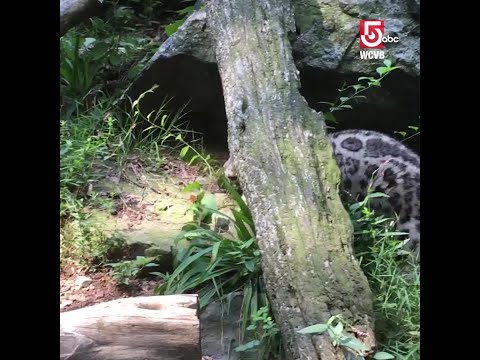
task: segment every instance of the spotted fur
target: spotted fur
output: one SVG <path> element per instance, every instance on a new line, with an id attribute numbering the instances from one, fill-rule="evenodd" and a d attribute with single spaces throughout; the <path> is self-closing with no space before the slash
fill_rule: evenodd
<path id="1" fill-rule="evenodd" d="M 346 130 L 331 134 L 330 137 L 336 160 L 341 172 L 342 182 L 342 190 L 347 193 L 350 201 L 359 201 L 364 199 L 369 188 L 375 192 L 381 192 L 389 196 L 372 199 L 371 205 L 374 210 L 387 216 L 398 215 L 397 230 L 409 234 L 409 240 L 404 246 L 419 256 L 420 230 L 420 157 L 398 141 L 384 134 L 372 131 L 362 130 Z"/>
<path id="2" fill-rule="evenodd" d="M 342 197 L 348 202 L 363 200 L 367 194 L 368 189 L 388 195 L 388 197 L 374 198 L 371 203 L 374 210 L 387 216 L 398 215 L 397 230 L 409 234 L 409 240 L 404 246 L 419 256 L 420 230 L 420 157 L 398 141 L 382 133 L 365 130 L 346 130 L 331 134 L 330 138 L 336 160 L 341 172 L 341 185 L 343 194 L 348 194 L 348 198 Z M 224 165 L 225 175 L 232 178 L 236 177 L 231 156 Z"/>

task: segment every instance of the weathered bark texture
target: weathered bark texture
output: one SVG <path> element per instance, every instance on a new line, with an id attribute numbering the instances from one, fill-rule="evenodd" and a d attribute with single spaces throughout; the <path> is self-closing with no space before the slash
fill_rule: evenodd
<path id="1" fill-rule="evenodd" d="M 351 322 L 367 330 L 373 338 L 372 299 L 367 280 L 354 258 L 351 246 L 352 230 L 350 219 L 339 198 L 338 187 L 340 176 L 326 133 L 322 115 L 311 110 L 298 90 L 300 85 L 288 37 L 288 31 L 295 31 L 292 3 L 288 0 L 212 0 L 207 3 L 207 13 L 223 88 L 229 131 L 229 146 L 242 188 L 252 212 L 256 226 L 259 246 L 262 251 L 264 273 L 271 302 L 284 339 L 288 359 L 344 359 L 342 351 L 334 348 L 326 335 L 310 337 L 295 332 L 306 326 L 327 321 L 332 314 L 343 314 Z"/>
<path id="2" fill-rule="evenodd" d="M 60 359 L 94 360 L 188 360 L 201 359 L 200 338 L 200 328 L 198 316 L 197 295 L 173 295 L 171 296 L 159 296 L 130 298 L 117 300 L 63 313 L 60 314 Z"/>
<path id="3" fill-rule="evenodd" d="M 100 14 L 104 8 L 99 0 L 60 0 L 60 37 L 64 35 L 70 28 L 75 26 L 81 23 L 90 17 Z"/>

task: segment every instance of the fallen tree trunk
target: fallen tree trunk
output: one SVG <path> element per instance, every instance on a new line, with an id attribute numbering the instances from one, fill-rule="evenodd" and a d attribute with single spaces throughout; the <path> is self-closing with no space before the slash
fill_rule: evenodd
<path id="1" fill-rule="evenodd" d="M 238 177 L 255 221 L 258 243 L 262 253 L 263 269 L 270 300 L 283 337 L 288 359 L 345 359 L 344 353 L 333 345 L 327 334 L 312 337 L 299 334 L 301 328 L 318 323 L 326 323 L 332 315 L 341 314 L 352 324 L 368 333 L 368 342 L 374 343 L 372 295 L 366 278 L 354 258 L 352 248 L 353 229 L 349 217 L 340 200 L 338 189 L 340 176 L 326 132 L 323 115 L 310 109 L 299 92 L 300 84 L 287 33 L 295 31 L 293 6 L 290 0 L 209 0 L 207 4 L 207 15 L 222 83 L 228 124 L 228 143 Z"/>
<path id="2" fill-rule="evenodd" d="M 99 14 L 103 11 L 104 7 L 99 0 L 60 0 L 60 37 L 64 35 L 69 29 L 81 23 L 91 17 Z"/>
<path id="3" fill-rule="evenodd" d="M 121 299 L 66 312 L 60 314 L 60 359 L 97 360 L 188 360 L 201 359 L 200 330 L 198 315 L 198 304 L 196 295 L 170 295 Z"/>
<path id="4" fill-rule="evenodd" d="M 207 64 L 217 62 L 228 121 L 228 140 L 230 153 L 242 188 L 253 216 L 263 260 L 262 265 L 270 300 L 289 360 L 304 359 L 338 360 L 345 357 L 342 351 L 334 346 L 326 333 L 320 336 L 301 335 L 297 331 L 304 327 L 318 323 L 326 323 L 332 315 L 340 314 L 359 331 L 368 334 L 363 340 L 372 348 L 374 344 L 372 295 L 367 280 L 354 257 L 352 247 L 353 231 L 350 219 L 341 202 L 338 190 L 340 175 L 326 131 L 323 115 L 310 109 L 299 92 L 300 84 L 289 41 L 289 32 L 295 32 L 293 0 L 204 0 L 206 6 L 197 11 L 162 45 L 145 70 L 129 90 L 129 97 L 135 99 L 154 84 L 166 84 L 162 90 L 168 93 L 168 84 L 174 83 L 182 68 L 171 69 L 176 62 L 190 58 Z M 147 94 L 144 105 L 145 113 L 154 110 L 165 94 Z M 328 54 L 329 49 L 314 49 Z"/>

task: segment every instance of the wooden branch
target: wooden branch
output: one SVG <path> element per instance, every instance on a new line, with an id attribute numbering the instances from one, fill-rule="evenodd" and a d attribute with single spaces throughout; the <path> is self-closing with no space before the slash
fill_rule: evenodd
<path id="1" fill-rule="evenodd" d="M 167 296 L 138 297 L 121 299 L 66 312 L 60 314 L 60 359 L 71 360 L 107 360 L 190 360 L 201 359 L 200 330 L 197 295 L 171 295 Z"/>

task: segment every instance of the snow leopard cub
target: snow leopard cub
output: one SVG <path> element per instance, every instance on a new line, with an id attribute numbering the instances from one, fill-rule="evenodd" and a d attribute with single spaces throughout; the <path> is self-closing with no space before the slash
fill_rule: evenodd
<path id="1" fill-rule="evenodd" d="M 355 201 L 361 200 L 366 196 L 369 186 L 373 191 L 385 193 L 388 197 L 376 198 L 371 201 L 372 209 L 386 216 L 398 215 L 397 230 L 409 234 L 409 241 L 405 244 L 406 248 L 414 252 L 419 259 L 420 252 L 420 157 L 398 141 L 382 133 L 366 130 L 344 130 L 329 135 L 337 163 L 341 171 L 342 183 L 342 189 Z"/>
<path id="2" fill-rule="evenodd" d="M 348 194 L 346 202 L 362 201 L 367 194 L 369 186 L 373 191 L 385 193 L 389 197 L 375 198 L 371 200 L 371 207 L 377 212 L 387 216 L 398 215 L 397 230 L 409 234 L 409 241 L 405 244 L 405 248 L 413 252 L 419 260 L 420 246 L 420 157 L 398 141 L 382 133 L 366 130 L 344 130 L 329 135 L 336 160 L 341 172 L 341 183 L 342 193 Z M 224 164 L 225 176 L 232 178 L 236 177 L 232 157 Z"/>

